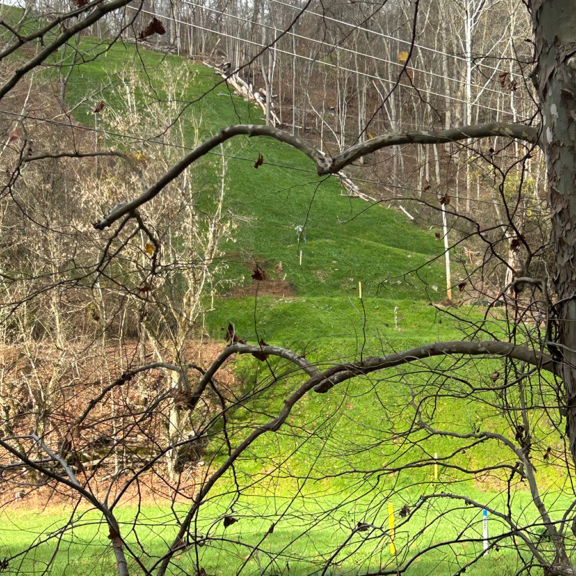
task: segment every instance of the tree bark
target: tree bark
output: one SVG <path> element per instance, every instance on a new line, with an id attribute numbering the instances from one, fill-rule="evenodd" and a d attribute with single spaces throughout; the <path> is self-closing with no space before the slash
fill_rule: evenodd
<path id="1" fill-rule="evenodd" d="M 532 75 L 539 95 L 543 120 L 542 125 L 541 145 L 546 155 L 549 184 L 548 191 L 552 221 L 552 242 L 555 249 L 556 271 L 554 282 L 558 297 L 555 339 L 561 346 L 552 350 L 555 355 L 562 356 L 562 376 L 565 394 L 566 429 L 573 461 L 576 462 L 576 222 L 576 196 L 575 192 L 576 176 L 576 123 L 576 0 L 532 0 L 531 4 L 535 42 L 537 65 Z M 566 553 L 557 546 L 557 556 L 550 572 L 554 574 L 574 574 L 573 566 Z"/>

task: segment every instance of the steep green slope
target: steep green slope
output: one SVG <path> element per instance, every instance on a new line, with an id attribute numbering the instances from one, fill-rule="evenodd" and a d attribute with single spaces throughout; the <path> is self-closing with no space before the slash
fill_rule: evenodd
<path id="1" fill-rule="evenodd" d="M 233 253 L 228 255 L 231 262 L 242 264 L 234 269 L 236 276 L 247 276 L 248 268 L 258 261 L 272 277 L 285 278 L 298 296 L 341 296 L 356 293 L 358 281 L 362 282 L 366 296 L 381 294 L 388 298 L 426 298 L 426 285 L 442 285 L 442 268 L 436 264 L 421 270 L 418 275 L 404 276 L 439 253 L 440 247 L 432 235 L 409 223 L 404 215 L 380 206 L 370 206 L 362 200 L 342 197 L 338 178 L 321 178 L 316 175 L 313 163 L 301 153 L 271 139 L 238 137 L 226 145 L 225 152 L 229 157 L 228 184 L 228 208 L 240 218 Z M 199 66 L 186 59 L 137 49 L 131 44 L 101 47 L 85 39 L 82 44 L 86 62 L 76 67 L 69 88 L 69 103 L 75 107 L 74 115 L 80 121 L 92 123 L 94 104 L 101 98 L 113 107 L 118 94 L 112 90 L 118 72 L 145 67 L 155 73 L 149 76 L 150 94 L 161 99 L 166 96 L 162 90 L 163 76 L 173 68 L 189 68 L 194 80 L 181 88 L 180 99 L 188 104 L 181 120 L 190 147 L 195 139 L 194 127 L 199 128 L 199 138 L 204 139 L 226 126 L 237 123 L 263 123 L 260 111 L 240 98 L 230 95 L 225 84 L 211 69 Z M 109 146 L 121 144 L 137 153 L 142 147 L 140 142 L 129 143 L 109 135 Z M 81 103 L 86 94 L 96 90 L 101 86 L 105 88 L 92 99 Z M 306 240 L 298 244 L 297 225 L 305 229 Z M 256 170 L 253 165 L 261 153 L 265 163 Z M 282 261 L 282 273 L 275 276 L 272 269 Z M 93 56 L 105 50 L 107 56 L 94 60 Z M 428 292 L 438 298 L 437 294 L 429 288 Z"/>

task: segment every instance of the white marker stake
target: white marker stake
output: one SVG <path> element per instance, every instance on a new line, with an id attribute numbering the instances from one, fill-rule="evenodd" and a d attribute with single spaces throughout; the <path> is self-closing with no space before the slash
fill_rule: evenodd
<path id="1" fill-rule="evenodd" d="M 484 537 L 483 543 L 484 555 L 488 554 L 487 550 L 489 545 L 488 542 L 488 515 L 487 510 L 483 510 L 483 539 Z"/>
<path id="2" fill-rule="evenodd" d="M 301 267 L 302 264 L 302 250 L 300 250 L 299 263 Z"/>
<path id="3" fill-rule="evenodd" d="M 362 285 L 360 281 L 358 285 L 359 293 L 359 298 L 362 299 Z"/>

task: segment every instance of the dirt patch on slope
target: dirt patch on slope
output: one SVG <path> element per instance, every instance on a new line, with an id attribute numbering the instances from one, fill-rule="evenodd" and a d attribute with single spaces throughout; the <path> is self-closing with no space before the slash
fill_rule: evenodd
<path id="1" fill-rule="evenodd" d="M 251 285 L 241 288 L 236 288 L 228 293 L 229 297 L 239 298 L 258 295 L 263 296 L 268 295 L 284 297 L 289 296 L 294 296 L 295 292 L 288 281 L 280 279 L 268 279 L 261 281 L 253 281 Z"/>

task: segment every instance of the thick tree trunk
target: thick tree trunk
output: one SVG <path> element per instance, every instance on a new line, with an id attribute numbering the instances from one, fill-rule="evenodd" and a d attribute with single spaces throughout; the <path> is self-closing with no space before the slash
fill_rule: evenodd
<path id="1" fill-rule="evenodd" d="M 576 194 L 575 190 L 576 172 L 576 0 L 532 0 L 532 13 L 536 46 L 537 68 L 532 75 L 539 94 L 543 119 L 542 125 L 541 144 L 546 154 L 549 180 L 548 192 L 552 219 L 552 240 L 556 255 L 556 274 L 554 281 L 559 303 L 557 307 L 558 317 L 557 341 L 560 346 L 555 352 L 562 355 L 563 361 L 562 374 L 565 390 L 567 429 L 573 461 L 576 462 Z M 557 556 L 550 574 L 575 574 L 563 546 L 556 546 Z"/>

